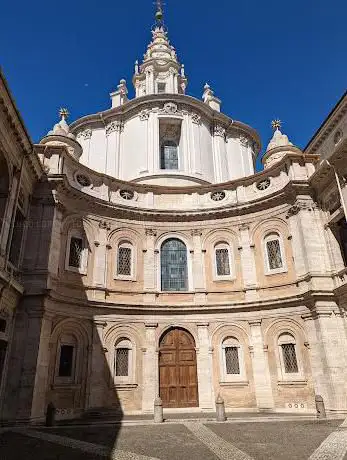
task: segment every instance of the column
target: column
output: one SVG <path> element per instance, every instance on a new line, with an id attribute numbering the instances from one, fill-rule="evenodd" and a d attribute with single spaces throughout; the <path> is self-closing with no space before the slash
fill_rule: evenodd
<path id="1" fill-rule="evenodd" d="M 93 325 L 93 333 L 92 331 L 93 338 L 91 356 L 91 360 L 89 382 L 89 400 L 88 404 L 89 408 L 94 408 L 103 407 L 107 389 L 105 379 L 105 371 L 106 359 L 103 341 L 103 330 L 106 324 L 103 320 L 94 320 Z"/>
<path id="2" fill-rule="evenodd" d="M 267 349 L 264 345 L 261 326 L 261 320 L 248 321 L 249 323 L 251 334 L 251 348 L 250 346 L 252 361 L 253 373 L 257 406 L 259 410 L 272 410 L 274 407 L 274 403 L 271 385 L 270 373 L 268 364 Z"/>
<path id="3" fill-rule="evenodd" d="M 142 408 L 143 412 L 152 413 L 153 409 L 154 400 L 159 394 L 159 383 L 158 360 L 158 353 L 156 341 L 156 329 L 158 325 L 157 323 L 145 323 L 146 335 L 146 341 L 145 348 L 143 351 L 143 385 Z"/>
<path id="4" fill-rule="evenodd" d="M 343 319 L 337 317 L 333 310 L 338 308 L 334 302 L 328 302 L 320 301 L 315 304 L 314 309 L 308 314 L 303 316 L 306 326 L 309 341 L 311 366 L 315 389 L 316 394 L 320 394 L 324 399 L 327 410 L 336 412 L 347 410 L 346 385 L 346 369 L 344 348 L 345 342 L 340 336 L 338 321 Z"/>
<path id="5" fill-rule="evenodd" d="M 107 174 L 113 177 L 118 177 L 119 171 L 119 157 L 120 135 L 122 124 L 118 121 L 112 121 L 105 127 L 106 139 L 106 174 Z"/>
<path id="6" fill-rule="evenodd" d="M 208 327 L 210 323 L 206 322 L 197 323 L 198 333 L 198 340 L 199 340 L 197 352 L 197 372 L 198 382 L 199 404 L 199 408 L 205 410 L 214 409 L 214 404 L 212 374 L 212 350 L 210 346 L 209 333 Z"/>
<path id="7" fill-rule="evenodd" d="M 244 225 L 239 226 L 240 238 L 240 244 L 239 249 L 240 251 L 243 280 L 244 286 L 246 290 L 246 300 L 256 300 L 258 296 L 256 289 L 257 284 L 256 267 L 254 253 L 254 246 L 251 244 L 249 230 L 249 226 L 246 224 L 242 224 Z"/>

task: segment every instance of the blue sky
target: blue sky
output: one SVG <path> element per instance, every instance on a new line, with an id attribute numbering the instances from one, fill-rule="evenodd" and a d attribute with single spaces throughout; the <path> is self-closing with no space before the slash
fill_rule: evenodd
<path id="1" fill-rule="evenodd" d="M 189 80 L 188 94 L 201 99 L 204 83 L 208 81 L 221 101 L 223 112 L 254 127 L 260 134 L 264 149 L 271 136 L 270 121 L 279 117 L 283 122 L 283 130 L 296 145 L 303 148 L 347 87 L 347 61 L 346 57 L 347 31 L 346 23 L 347 5 L 346 0 L 292 0 L 283 2 L 247 0 L 241 2 L 221 0 L 217 2 L 202 0 L 166 0 L 165 17 L 170 39 L 186 69 Z M 37 0 L 32 2 L 20 0 L 6 3 L 1 9 L 0 48 L 0 62 L 13 94 L 33 141 L 37 142 L 57 120 L 57 112 L 60 106 L 67 106 L 71 113 L 70 122 L 83 115 L 110 108 L 109 92 L 115 89 L 121 77 L 126 79 L 132 96 L 131 78 L 135 59 L 141 59 L 150 38 L 150 29 L 153 23 L 154 7 L 151 0 L 135 0 L 128 2 L 114 0 L 57 2 Z"/>

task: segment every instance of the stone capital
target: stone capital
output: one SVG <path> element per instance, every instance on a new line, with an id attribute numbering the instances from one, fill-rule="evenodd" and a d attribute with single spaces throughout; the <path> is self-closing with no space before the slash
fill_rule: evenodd
<path id="1" fill-rule="evenodd" d="M 207 327 L 209 326 L 209 322 L 205 321 L 199 321 L 201 322 L 197 322 L 197 327 Z"/>
<path id="2" fill-rule="evenodd" d="M 145 325 L 146 328 L 157 328 L 158 324 L 159 323 L 153 322 L 146 322 Z"/>
<path id="3" fill-rule="evenodd" d="M 262 320 L 263 319 L 255 319 L 253 320 L 249 320 L 248 323 L 250 327 L 255 326 L 261 326 Z"/>

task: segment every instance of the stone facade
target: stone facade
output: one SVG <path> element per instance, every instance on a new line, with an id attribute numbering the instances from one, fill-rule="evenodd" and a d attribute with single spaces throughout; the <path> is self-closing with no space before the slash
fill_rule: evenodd
<path id="1" fill-rule="evenodd" d="M 227 410 L 313 412 L 315 393 L 324 396 L 327 412 L 346 412 L 347 337 L 346 332 L 346 242 L 343 238 L 343 227 L 347 145 L 343 135 L 332 150 L 328 162 L 320 163 L 320 150 L 301 152 L 277 128 L 264 157 L 265 170 L 254 175 L 254 155 L 259 151 L 259 139 L 253 129 L 220 113 L 220 102 L 207 84 L 202 102 L 185 95 L 186 77 L 163 31 L 155 29 L 154 40 L 163 41 L 175 69 L 166 75 L 165 65 L 158 62 L 156 43 L 151 43 L 142 67 L 135 67 L 136 98 L 129 102 L 124 80 L 112 96 L 112 108 L 101 115 L 89 115 L 68 126 L 64 112 L 61 120 L 37 146 L 31 144 L 2 77 L 1 84 L 0 148 L 3 185 L 1 203 L 2 217 L 0 283 L 0 318 L 6 318 L 6 330 L 0 330 L 0 344 L 5 343 L 2 366 L 0 419 L 42 422 L 48 402 L 53 402 L 61 416 L 78 416 L 87 411 L 110 410 L 126 413 L 149 413 L 160 390 L 161 339 L 173 328 L 188 331 L 195 344 L 198 410 L 213 411 L 218 393 L 224 398 Z M 185 246 L 186 287 L 180 290 L 162 290 L 163 244 L 173 238 Z M 161 129 L 169 129 L 166 123 L 181 127 L 180 142 L 185 156 L 181 168 L 167 171 L 159 166 Z M 19 227 L 24 229 L 15 241 L 19 248 L 16 263 L 10 263 L 10 243 Z M 25 225 L 14 221 L 14 209 L 20 207 Z M 126 370 L 120 371 L 118 356 L 126 356 Z M 166 93 L 156 91 L 157 83 L 168 83 Z M 96 165 L 103 154 L 105 170 Z M 231 164 L 235 175 L 224 175 Z M 130 157 L 136 167 L 124 166 Z M 330 117 L 319 131 L 329 128 Z M 89 143 L 98 138 L 94 151 Z M 131 144 L 135 134 L 138 144 Z"/>

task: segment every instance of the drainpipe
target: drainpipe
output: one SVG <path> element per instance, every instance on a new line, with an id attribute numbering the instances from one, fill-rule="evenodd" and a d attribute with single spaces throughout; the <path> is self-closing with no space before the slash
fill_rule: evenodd
<path id="1" fill-rule="evenodd" d="M 324 160 L 327 164 L 329 166 L 333 169 L 340 197 L 340 199 L 344 212 L 346 222 L 347 220 L 347 210 L 346 203 L 345 203 L 342 191 L 340 180 L 337 172 L 335 166 L 331 164 L 328 160 Z"/>

